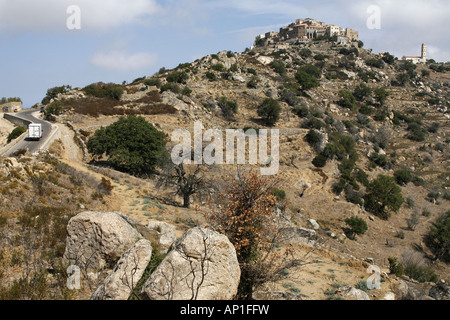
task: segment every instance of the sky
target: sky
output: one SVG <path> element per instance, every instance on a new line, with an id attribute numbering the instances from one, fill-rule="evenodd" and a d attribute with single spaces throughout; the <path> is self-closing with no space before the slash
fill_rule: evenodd
<path id="1" fill-rule="evenodd" d="M 299 18 L 313 18 L 324 22 L 358 30 L 365 47 L 373 49 L 373 53 L 388 52 L 400 58 L 404 55 L 420 55 L 420 45 L 425 42 L 428 47 L 428 58 L 443 61 L 450 61 L 450 1 L 446 0 L 314 0 L 95 0 L 0 0 L 0 97 L 20 97 L 27 108 L 42 100 L 48 88 L 65 85 L 79 88 L 98 81 L 118 83 L 131 82 L 136 78 L 153 75 L 162 67 L 169 69 L 186 62 L 191 62 L 206 55 L 226 50 L 241 52 L 252 45 L 256 36 L 269 31 L 276 31 Z"/>

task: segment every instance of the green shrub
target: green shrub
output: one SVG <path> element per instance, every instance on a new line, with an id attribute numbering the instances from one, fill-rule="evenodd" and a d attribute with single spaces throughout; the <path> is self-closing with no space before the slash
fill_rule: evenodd
<path id="1" fill-rule="evenodd" d="M 223 96 L 219 99 L 218 104 L 222 111 L 223 116 L 226 118 L 232 118 L 234 115 L 238 110 L 238 106 L 236 101 L 227 99 L 227 98 Z"/>
<path id="2" fill-rule="evenodd" d="M 376 99 L 382 107 L 384 105 L 387 99 L 387 97 L 391 94 L 384 88 L 378 88 L 374 90 L 375 97 Z"/>
<path id="3" fill-rule="evenodd" d="M 181 92 L 181 94 L 186 96 L 190 96 L 192 92 L 192 88 L 191 90 L 190 88 L 186 86 L 186 88 L 185 86 Z"/>
<path id="4" fill-rule="evenodd" d="M 353 94 L 355 98 L 359 101 L 363 101 L 364 100 L 370 96 L 372 92 L 372 89 L 365 84 L 364 83 L 360 83 L 354 90 Z"/>
<path id="5" fill-rule="evenodd" d="M 275 60 L 270 63 L 270 67 L 277 73 L 280 75 L 284 75 L 286 72 L 286 67 L 283 61 L 279 60 Z"/>
<path id="6" fill-rule="evenodd" d="M 324 167 L 325 166 L 328 159 L 327 157 L 322 154 L 318 154 L 313 160 L 312 163 L 315 167 L 320 168 Z"/>
<path id="7" fill-rule="evenodd" d="M 314 59 L 318 61 L 322 61 L 328 58 L 328 56 L 323 54 L 318 54 L 314 56 Z"/>
<path id="8" fill-rule="evenodd" d="M 427 235 L 426 240 L 427 244 L 433 252 L 438 259 L 441 259 L 446 262 L 450 262 L 450 210 L 449 210 L 437 219 L 437 221 L 431 226 L 430 230 Z"/>
<path id="9" fill-rule="evenodd" d="M 211 68 L 212 70 L 220 72 L 225 72 L 226 70 L 225 66 L 221 63 L 218 63 L 211 66 Z"/>
<path id="10" fill-rule="evenodd" d="M 10 134 L 8 135 L 7 139 L 7 143 L 9 143 L 13 140 L 17 138 L 27 131 L 27 129 L 21 126 L 14 128 Z"/>
<path id="11" fill-rule="evenodd" d="M 72 89 L 71 86 L 67 85 L 62 85 L 64 86 L 59 86 L 52 88 L 48 89 L 45 97 L 43 98 L 42 103 L 43 105 L 47 105 L 50 101 L 50 100 L 54 99 L 59 95 L 57 94 L 62 94 L 67 92 L 71 90 Z"/>
<path id="12" fill-rule="evenodd" d="M 304 58 L 308 58 L 312 56 L 312 51 L 310 49 L 304 48 L 300 50 L 299 54 Z"/>
<path id="13" fill-rule="evenodd" d="M 145 86 L 146 85 L 149 86 L 157 86 L 155 87 L 160 88 L 162 83 L 160 82 L 162 81 L 158 78 L 151 78 L 144 81 Z"/>
<path id="14" fill-rule="evenodd" d="M 189 79 L 189 75 L 184 71 L 174 71 L 167 76 L 167 81 L 170 83 L 176 83 L 185 84 L 188 79 Z"/>
<path id="15" fill-rule="evenodd" d="M 440 126 L 441 125 L 437 122 L 433 122 L 435 123 L 432 123 L 428 129 L 428 132 L 433 133 L 437 133 Z"/>
<path id="16" fill-rule="evenodd" d="M 301 105 L 302 106 L 298 106 L 294 107 L 293 112 L 295 114 L 299 117 L 301 118 L 305 118 L 309 116 L 309 108 L 307 106 Z"/>
<path id="17" fill-rule="evenodd" d="M 387 168 L 388 166 L 388 161 L 385 155 L 384 155 L 377 153 L 373 153 L 368 159 L 377 165 L 383 168 Z"/>
<path id="18" fill-rule="evenodd" d="M 437 276 L 432 268 L 428 266 L 424 266 L 416 264 L 408 264 L 404 266 L 404 274 L 413 279 L 418 281 L 422 283 L 427 282 L 432 282 L 436 283 L 439 281 L 439 277 Z"/>
<path id="19" fill-rule="evenodd" d="M 297 106 L 300 102 L 300 100 L 298 97 L 292 90 L 284 89 L 280 94 L 280 99 L 288 104 L 293 107 Z"/>
<path id="20" fill-rule="evenodd" d="M 407 129 L 409 132 L 408 136 L 407 137 L 411 140 L 420 142 L 425 140 L 426 136 L 426 131 L 420 124 L 416 122 L 411 122 L 413 123 L 410 123 Z"/>
<path id="21" fill-rule="evenodd" d="M 182 90 L 179 84 L 177 83 L 164 83 L 160 88 L 161 93 L 166 91 L 170 91 L 176 94 L 180 94 Z"/>
<path id="22" fill-rule="evenodd" d="M 366 64 L 369 66 L 377 68 L 382 68 L 384 67 L 384 63 L 382 59 L 371 58 L 367 60 L 366 59 Z"/>
<path id="23" fill-rule="evenodd" d="M 267 125 L 272 126 L 279 120 L 280 114 L 281 112 L 281 108 L 277 100 L 271 98 L 267 98 L 263 100 L 263 101 L 258 107 L 257 111 L 258 115 L 263 117 Z"/>
<path id="24" fill-rule="evenodd" d="M 356 99 L 350 91 L 345 89 L 343 89 L 339 91 L 340 99 L 338 102 L 339 105 L 343 107 L 348 108 L 352 110 L 356 108 Z"/>
<path id="25" fill-rule="evenodd" d="M 107 83 L 107 84 L 100 82 L 98 83 L 91 84 L 82 89 L 86 95 L 88 95 L 93 96 L 99 98 L 106 98 L 116 100 L 120 100 L 121 97 L 124 92 L 124 91 L 123 87 L 112 83 Z"/>
<path id="26" fill-rule="evenodd" d="M 388 258 L 390 273 L 393 274 L 400 276 L 404 275 L 404 267 L 402 264 L 398 263 L 398 258 L 394 257 L 390 257 Z"/>
<path id="27" fill-rule="evenodd" d="M 410 182 L 412 181 L 412 175 L 410 171 L 405 169 L 401 169 L 394 172 L 394 177 L 396 181 L 399 185 L 404 186 Z"/>
<path id="28" fill-rule="evenodd" d="M 249 87 L 247 88 L 256 89 L 258 87 L 259 79 L 257 76 L 252 76 L 250 80 L 249 81 L 246 86 Z"/>
<path id="29" fill-rule="evenodd" d="M 295 74 L 295 78 L 300 85 L 303 91 L 304 90 L 309 90 L 317 87 L 321 84 L 320 83 L 318 79 L 312 76 L 305 71 L 304 70 L 300 70 Z"/>
<path id="30" fill-rule="evenodd" d="M 285 199 L 286 197 L 286 192 L 284 190 L 276 188 L 274 188 L 271 193 L 271 194 L 277 198 L 278 202 L 279 202 Z"/>
<path id="31" fill-rule="evenodd" d="M 367 189 L 367 193 L 365 197 L 366 209 L 372 212 L 380 217 L 384 219 L 388 219 L 390 215 L 388 211 L 392 211 L 397 212 L 400 208 L 404 201 L 400 188 L 397 184 L 394 178 L 387 176 L 383 175 L 379 175 L 378 178 L 373 181 L 368 185 Z"/>
<path id="32" fill-rule="evenodd" d="M 354 235 L 361 235 L 365 233 L 368 229 L 367 223 L 361 218 L 357 217 L 358 216 L 354 216 L 350 218 L 347 218 L 345 221 L 347 225 L 351 228 L 352 238 L 354 238 Z"/>
<path id="33" fill-rule="evenodd" d="M 208 80 L 212 82 L 217 80 L 217 76 L 212 72 L 207 72 L 206 71 L 205 76 Z"/>
<path id="34" fill-rule="evenodd" d="M 60 115 L 65 110 L 65 106 L 63 102 L 61 101 L 54 101 L 46 106 L 44 110 L 46 116 L 46 120 L 52 120 L 50 119 L 51 117 L 49 116 Z"/>
<path id="35" fill-rule="evenodd" d="M 310 116 L 302 122 L 302 127 L 304 128 L 311 129 L 315 129 L 319 130 L 324 127 L 326 127 L 325 123 L 323 121 L 312 116 Z"/>

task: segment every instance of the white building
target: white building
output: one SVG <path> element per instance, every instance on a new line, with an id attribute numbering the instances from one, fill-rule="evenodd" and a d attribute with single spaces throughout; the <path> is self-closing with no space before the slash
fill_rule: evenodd
<path id="1" fill-rule="evenodd" d="M 337 36 L 341 35 L 341 32 L 342 28 L 338 26 L 334 25 L 328 25 L 326 30 L 326 34 L 331 37 L 335 36 L 336 34 Z"/>
<path id="2" fill-rule="evenodd" d="M 417 64 L 426 63 L 427 59 L 427 48 L 426 44 L 422 44 L 421 51 L 421 55 L 420 57 L 416 56 L 404 56 L 403 55 L 402 60 L 410 61 L 415 64 Z"/>

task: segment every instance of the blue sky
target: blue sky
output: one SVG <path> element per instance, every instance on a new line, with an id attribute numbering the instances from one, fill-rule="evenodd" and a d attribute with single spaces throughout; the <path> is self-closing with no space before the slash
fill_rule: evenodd
<path id="1" fill-rule="evenodd" d="M 63 85 L 82 87 L 97 81 L 121 83 L 125 81 L 130 82 L 139 77 L 155 74 L 161 67 L 174 68 L 180 63 L 191 62 L 200 57 L 223 50 L 242 51 L 251 46 L 255 37 L 259 34 L 278 29 L 300 18 L 308 17 L 358 30 L 366 48 L 372 48 L 375 52 L 388 51 L 399 57 L 403 55 L 419 55 L 421 42 L 428 43 L 429 57 L 439 61 L 450 61 L 450 21 L 450 0 L 365 0 L 361 1 L 339 0 L 332 1 L 324 0 L 309 1 L 301 0 L 142 0 L 0 0 L 0 97 L 21 97 L 26 108 L 42 100 L 48 88 Z M 66 9 L 75 4 L 80 10 L 80 30 L 68 30 L 67 23 L 73 12 Z M 380 29 L 369 29 L 366 22 L 372 13 L 366 10 L 373 5 L 380 9 Z"/>

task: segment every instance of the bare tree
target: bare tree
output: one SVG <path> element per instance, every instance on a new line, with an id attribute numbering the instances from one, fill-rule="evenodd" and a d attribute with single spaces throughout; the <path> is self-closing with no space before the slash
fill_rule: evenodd
<path id="1" fill-rule="evenodd" d="M 201 197 L 208 197 L 211 191 L 215 189 L 214 184 L 205 176 L 206 170 L 204 165 L 186 165 L 182 163 L 177 165 L 170 162 L 164 168 L 160 174 L 156 184 L 157 188 L 165 188 L 174 189 L 173 194 L 183 197 L 183 205 L 186 209 L 190 207 L 191 196 L 195 194 Z"/>

